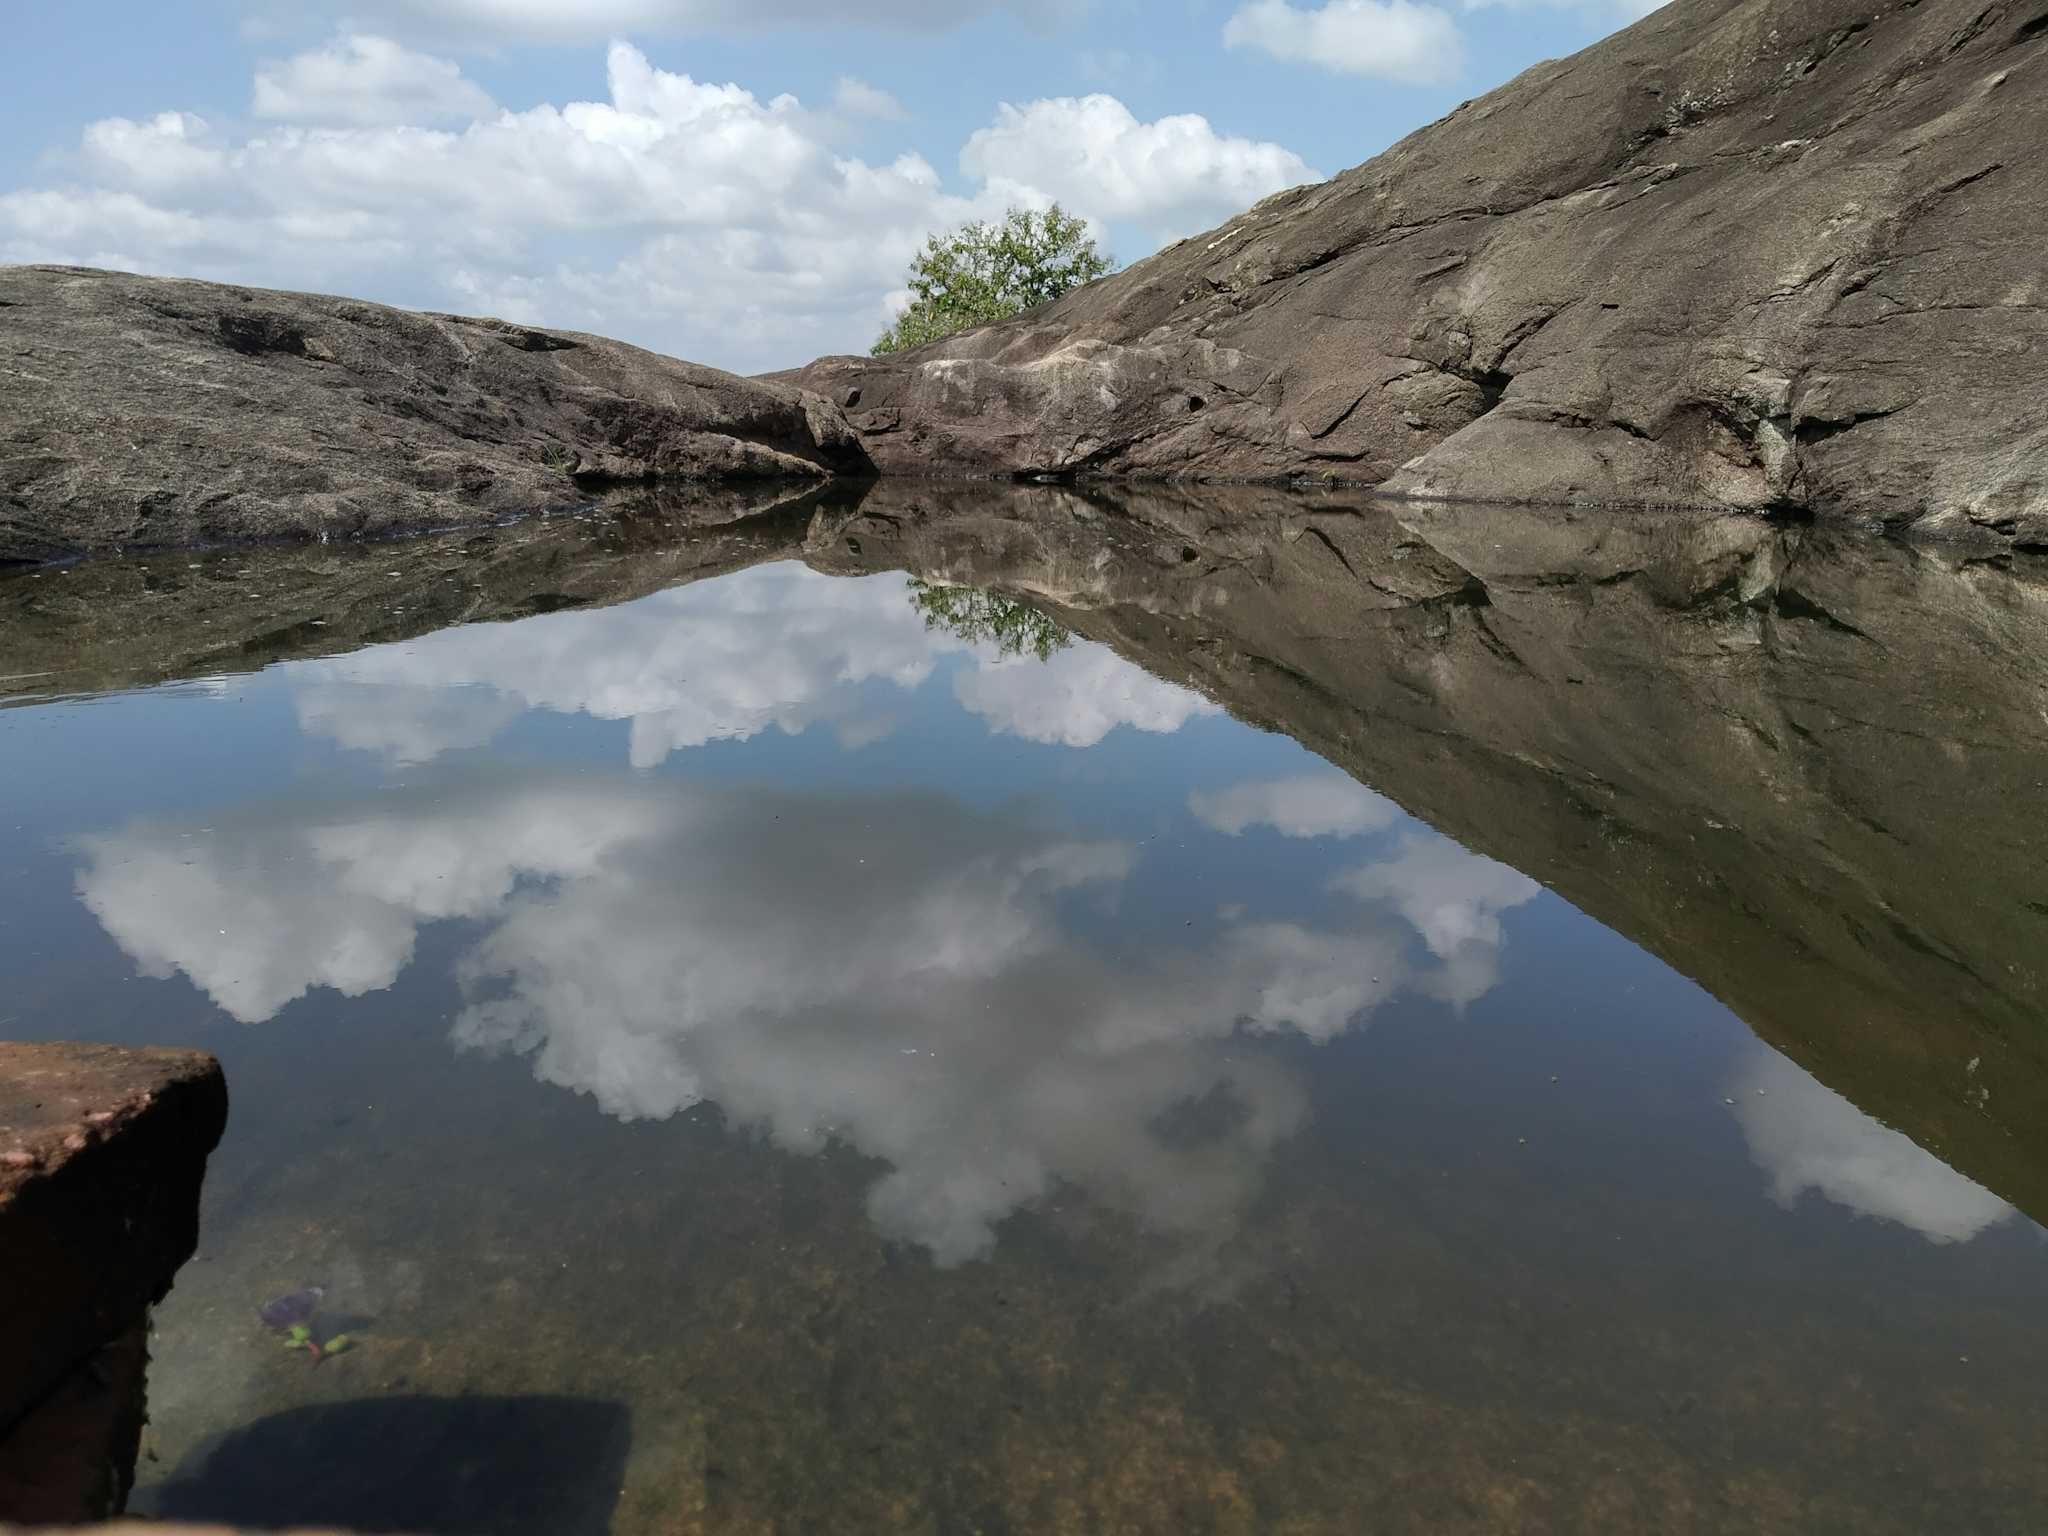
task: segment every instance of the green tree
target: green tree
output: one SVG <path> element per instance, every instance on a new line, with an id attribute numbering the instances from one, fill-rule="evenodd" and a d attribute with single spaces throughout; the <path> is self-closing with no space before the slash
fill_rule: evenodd
<path id="1" fill-rule="evenodd" d="M 1071 635 L 1053 619 L 1022 600 L 1002 593 L 934 583 L 913 577 L 910 583 L 911 603 L 924 619 L 927 629 L 945 633 L 972 643 L 993 642 L 1004 657 L 1030 654 L 1043 662 L 1071 643 Z"/>
<path id="2" fill-rule="evenodd" d="M 996 321 L 1046 302 L 1114 270 L 1115 262 L 1097 249 L 1084 221 L 1067 214 L 1056 204 L 1041 213 L 1013 207 L 999 223 L 971 222 L 950 235 L 930 237 L 925 250 L 913 261 L 909 284 L 913 298 L 910 307 L 873 345 L 876 355 L 926 344 L 963 329 Z"/>

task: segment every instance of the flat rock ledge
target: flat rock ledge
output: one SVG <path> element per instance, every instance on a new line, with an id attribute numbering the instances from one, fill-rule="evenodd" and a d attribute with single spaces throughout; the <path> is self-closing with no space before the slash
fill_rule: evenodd
<path id="1" fill-rule="evenodd" d="M 581 333 L 403 310 L 354 300 L 64 267 L 0 266 L 0 564 L 222 541 L 376 536 L 497 521 L 585 504 L 615 485 L 819 479 L 872 472 L 865 452 L 838 409 L 799 387 L 747 379 Z"/>
<path id="2" fill-rule="evenodd" d="M 144 1411 L 147 1316 L 197 1244 L 200 1189 L 208 1157 L 225 1127 L 228 1095 L 218 1061 L 202 1053 L 90 1045 L 0 1043 L 0 1519 L 39 1523 L 103 1519 L 122 1511 L 131 1482 Z"/>

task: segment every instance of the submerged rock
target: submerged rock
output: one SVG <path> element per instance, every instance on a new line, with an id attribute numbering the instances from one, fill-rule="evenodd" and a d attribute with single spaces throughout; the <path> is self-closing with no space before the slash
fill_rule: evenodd
<path id="1" fill-rule="evenodd" d="M 259 1309 L 260 1320 L 268 1328 L 281 1331 L 310 1323 L 326 1293 L 324 1286 L 310 1285 L 267 1301 Z"/>
<path id="2" fill-rule="evenodd" d="M 1842 517 L 1930 533 L 2048 544 L 2048 285 L 2041 249 L 2048 184 L 2048 4 L 2031 0 L 1679 0 L 1573 58 L 1544 63 L 1332 181 L 1279 194 L 1227 224 L 1019 318 L 887 358 L 828 358 L 788 376 L 841 404 L 883 471 L 1350 479 L 1421 497 L 1687 505 Z"/>
<path id="3" fill-rule="evenodd" d="M 599 489 L 624 483 L 824 478 L 868 471 L 867 459 L 836 408 L 797 387 L 742 378 L 583 334 L 403 310 L 351 300 L 68 268 L 0 267 L 0 563 L 228 539 L 359 536 L 480 523 L 588 502 Z"/>

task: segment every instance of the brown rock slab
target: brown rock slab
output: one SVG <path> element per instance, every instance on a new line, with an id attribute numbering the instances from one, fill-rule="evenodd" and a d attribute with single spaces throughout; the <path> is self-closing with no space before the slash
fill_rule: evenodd
<path id="1" fill-rule="evenodd" d="M 124 1496 L 141 1409 L 142 1333 L 148 1308 L 168 1291 L 174 1273 L 196 1248 L 199 1192 L 208 1156 L 226 1125 L 227 1093 L 219 1064 L 204 1053 L 93 1045 L 0 1043 L 0 1515 L 11 1515 L 10 1494 L 54 1519 L 115 1512 L 105 1496 L 112 1486 Z M 60 1468 L 48 1446 L 62 1438 L 91 1465 L 93 1447 L 122 1459 L 118 1466 L 81 1475 L 70 1511 L 52 1480 Z M 21 1473 L 29 1483 L 9 1486 L 8 1473 Z M 78 1430 L 67 1439 L 55 1425 Z"/>
<path id="2" fill-rule="evenodd" d="M 39 1525 L 115 1515 L 126 1506 L 146 1413 L 146 1376 L 149 1360 L 147 1325 L 140 1322 L 109 1343 L 68 1376 L 0 1440 L 0 1512 L 14 1520 Z"/>

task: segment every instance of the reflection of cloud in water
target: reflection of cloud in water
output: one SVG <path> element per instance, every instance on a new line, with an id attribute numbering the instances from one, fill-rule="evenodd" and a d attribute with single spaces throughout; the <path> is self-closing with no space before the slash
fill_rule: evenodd
<path id="1" fill-rule="evenodd" d="M 1093 744 L 1119 724 L 1166 732 L 1215 707 L 1092 645 L 1061 651 L 1049 662 L 1001 659 L 994 649 L 928 630 L 898 575 L 834 579 L 794 564 L 777 564 L 683 587 L 618 607 L 547 615 L 513 623 L 466 626 L 303 666 L 296 698 L 301 727 L 346 747 L 378 751 L 408 765 L 488 741 L 522 710 L 545 710 L 629 722 L 632 764 L 653 767 L 674 752 L 722 739 L 749 739 L 773 728 L 794 734 L 820 723 L 832 725 L 848 746 L 868 745 L 889 733 L 892 717 L 863 700 L 856 685 L 876 680 L 907 691 L 921 686 L 948 653 L 973 657 L 959 684 L 960 701 L 999 731 L 1077 746 Z"/>
<path id="2" fill-rule="evenodd" d="M 1356 837 L 1389 828 L 1403 815 L 1395 804 L 1346 776 L 1327 772 L 1273 780 L 1242 783 L 1218 791 L 1190 793 L 1189 808 L 1202 825 L 1235 837 L 1255 826 L 1269 826 L 1287 838 Z"/>
<path id="3" fill-rule="evenodd" d="M 421 795 L 398 808 L 366 816 L 359 807 L 223 818 L 203 834 L 145 823 L 79 840 L 85 859 L 77 884 L 82 900 L 146 975 L 163 978 L 181 970 L 222 1009 L 242 1022 L 261 1022 L 316 985 L 353 997 L 391 986 L 410 959 L 418 924 L 450 917 L 482 918 L 502 909 L 516 878 L 588 875 L 621 843 L 645 831 L 645 808 L 629 799 L 562 786 L 537 786 L 481 797 L 462 794 Z"/>
<path id="4" fill-rule="evenodd" d="M 1443 967 L 1429 982 L 1432 993 L 1459 1007 L 1478 1000 L 1497 984 L 1503 936 L 1500 914 L 1533 900 L 1541 891 L 1539 884 L 1509 867 L 1468 852 L 1447 839 L 1431 834 L 1412 834 L 1402 839 L 1395 858 L 1366 864 L 1336 876 L 1331 885 L 1362 900 L 1388 903 L 1414 926 Z"/>
<path id="5" fill-rule="evenodd" d="M 1081 748 L 1096 745 L 1116 727 L 1128 725 L 1150 733 L 1171 734 L 1195 717 L 1219 713 L 1218 707 L 1186 688 L 1159 680 L 1103 648 L 1085 643 L 1055 653 L 1045 661 L 1027 657 L 984 659 L 976 670 L 961 673 L 955 680 L 955 695 L 966 710 L 988 721 L 995 731 L 1035 742 Z"/>
<path id="6" fill-rule="evenodd" d="M 463 917 L 485 927 L 458 967 L 467 1002 L 454 1028 L 462 1045 L 527 1053 L 541 1079 L 589 1094 L 621 1118 L 664 1117 L 705 1098 L 798 1151 L 836 1137 L 892 1166 L 870 1196 L 877 1225 L 953 1263 L 987 1251 L 1000 1218 L 1064 1181 L 1157 1230 L 1203 1241 L 1227 1236 L 1257 1186 L 1267 1150 L 1299 1124 L 1305 1100 L 1292 1072 L 1233 1036 L 1287 1029 L 1326 1041 L 1402 988 L 1454 992 L 1470 932 L 1446 963 L 1420 962 L 1407 924 L 1378 906 L 1347 913 L 1335 927 L 1232 919 L 1201 945 L 1159 946 L 1137 959 L 1096 942 L 1104 916 L 1074 917 L 1118 893 L 1138 855 L 1127 843 L 1076 837 L 1019 814 L 985 814 L 934 794 L 851 797 L 751 794 L 658 781 L 581 780 L 408 788 L 394 804 L 246 817 L 192 838 L 149 824 L 83 840 L 80 894 L 123 948 L 153 976 L 181 970 L 238 1019 L 260 1020 L 316 985 L 358 995 L 395 981 L 424 922 Z M 1403 845 L 1408 868 L 1426 844 Z"/>
<path id="7" fill-rule="evenodd" d="M 1859 1214 L 1906 1225 L 1936 1243 L 1966 1242 L 2014 1213 L 2011 1206 L 1946 1165 L 1905 1136 L 1865 1114 L 1779 1053 L 1759 1045 L 1744 1059 L 1731 1084 L 1735 1112 L 1756 1163 L 1770 1176 L 1772 1198 L 1789 1209 L 1809 1189 Z"/>
<path id="8" fill-rule="evenodd" d="M 495 688 L 473 684 L 446 686 L 330 680 L 301 687 L 295 694 L 295 710 L 301 729 L 348 749 L 376 752 L 406 767 L 428 762 L 447 751 L 486 745 L 521 713 L 521 701 Z"/>

